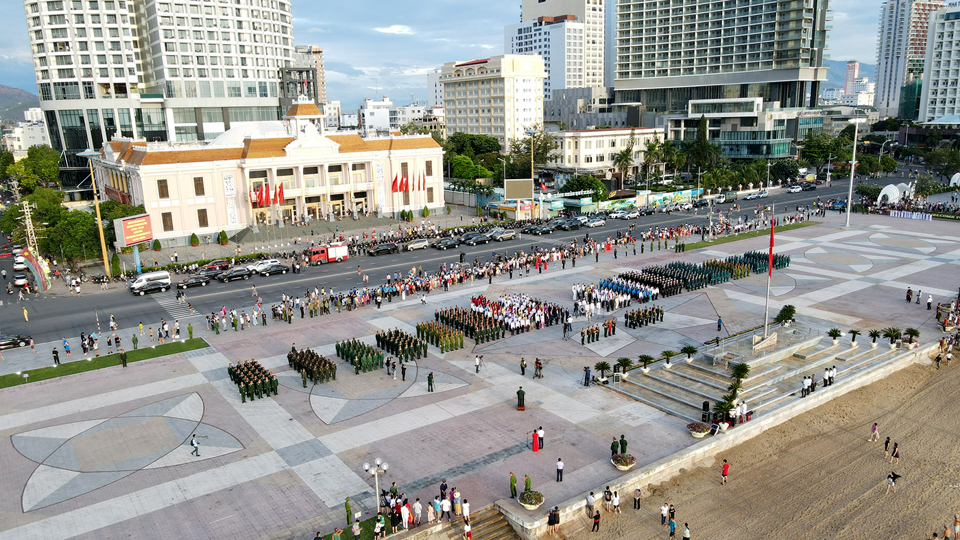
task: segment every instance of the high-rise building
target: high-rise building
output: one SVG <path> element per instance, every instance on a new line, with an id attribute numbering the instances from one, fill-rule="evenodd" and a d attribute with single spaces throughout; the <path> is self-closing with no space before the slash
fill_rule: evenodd
<path id="1" fill-rule="evenodd" d="M 317 88 L 316 92 L 317 98 L 317 103 L 324 103 L 327 99 L 327 95 L 325 83 L 325 73 L 323 49 L 315 45 L 298 45 L 295 50 L 298 56 L 301 56 L 301 61 L 305 61 L 305 63 L 316 70 L 316 80 Z"/>
<path id="2" fill-rule="evenodd" d="M 881 118 L 898 115 L 903 87 L 922 79 L 927 40 L 929 19 L 932 13 L 946 5 L 943 0 L 886 0 L 881 7 L 877 53 L 877 88 L 875 105 Z"/>
<path id="3" fill-rule="evenodd" d="M 960 29 L 960 7 L 948 7 L 937 11 L 930 19 L 925 60 L 925 67 L 922 83 L 922 94 L 918 120 L 923 123 L 938 120 L 945 123 L 960 124 L 960 103 L 957 98 L 958 77 L 955 63 L 960 56 Z"/>
<path id="4" fill-rule="evenodd" d="M 427 103 L 429 108 L 440 108 L 444 107 L 443 84 L 441 80 L 441 69 L 434 69 L 427 74 L 428 94 Z"/>
<path id="5" fill-rule="evenodd" d="M 536 20 L 541 17 L 556 17 L 564 15 L 572 15 L 584 24 L 584 86 L 604 86 L 605 12 L 605 0 L 522 0 L 522 10 L 521 21 L 526 22 Z"/>
<path id="6" fill-rule="evenodd" d="M 843 89 L 845 94 L 850 94 L 854 93 L 853 87 L 859 76 L 860 63 L 857 61 L 848 61 L 846 67 L 845 84 Z"/>
<path id="7" fill-rule="evenodd" d="M 616 48 L 618 7 L 618 0 L 610 0 L 605 7 L 604 58 L 604 79 L 603 86 L 611 89 L 614 85 L 614 80 L 616 76 Z"/>
<path id="8" fill-rule="evenodd" d="M 464 62 L 451 62 L 443 65 L 441 77 L 444 87 L 446 137 L 457 132 L 488 135 L 497 138 L 505 150 L 513 140 L 525 137 L 525 132 L 543 122 L 543 80 L 546 76 L 543 60 L 538 56 L 514 55 L 503 55 L 489 58 Z"/>
<path id="9" fill-rule="evenodd" d="M 52 146 L 64 154 L 61 178 L 66 188 L 75 188 L 85 177 L 86 161 L 75 154 L 89 148 L 101 148 L 103 143 L 116 135 L 153 141 L 185 141 L 210 139 L 241 123 L 280 119 L 279 86 L 281 68 L 289 66 L 294 52 L 290 1 L 282 0 L 263 5 L 163 0 L 55 0 L 51 1 L 23 0 L 40 99 Z"/>
<path id="10" fill-rule="evenodd" d="M 820 82 L 826 80 L 827 70 L 823 65 L 829 16 L 827 1 L 805 0 L 782 2 L 775 0 L 730 0 L 723 2 L 689 2 L 681 6 L 644 0 L 618 0 L 616 102 L 621 105 L 639 104 L 649 112 L 686 112 L 689 100 L 762 97 L 765 102 L 779 102 L 784 108 L 816 104 Z"/>
<path id="11" fill-rule="evenodd" d="M 584 64 L 585 26 L 572 15 L 563 15 L 556 17 L 540 17 L 535 20 L 504 26 L 504 50 L 506 54 L 538 55 L 542 57 L 547 74 L 544 84 L 544 99 L 551 99 L 552 91 L 570 88 L 586 87 L 586 72 Z"/>

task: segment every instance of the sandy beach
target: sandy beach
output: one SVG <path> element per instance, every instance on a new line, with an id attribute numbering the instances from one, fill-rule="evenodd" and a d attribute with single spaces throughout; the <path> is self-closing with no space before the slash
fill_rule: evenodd
<path id="1" fill-rule="evenodd" d="M 621 515 L 602 512 L 601 534 L 591 534 L 587 519 L 567 524 L 560 536 L 574 540 L 593 538 L 668 538 L 668 532 L 660 526 L 659 507 L 665 502 L 677 507 L 677 538 L 681 538 L 684 522 L 690 523 L 691 539 L 755 539 L 764 538 L 839 539 L 929 539 L 935 531 L 942 536 L 943 528 L 960 509 L 960 490 L 949 485 L 960 483 L 960 426 L 956 414 L 960 390 L 960 363 L 936 371 L 932 365 L 914 365 L 872 385 L 859 389 L 771 430 L 721 456 L 711 466 L 685 472 L 666 483 L 645 490 L 641 510 L 633 510 L 633 493 L 622 494 Z M 900 465 L 891 465 L 883 456 L 883 439 L 888 436 L 902 446 Z M 897 492 L 886 495 L 885 478 L 892 470 L 901 476 Z M 732 464 L 727 486 L 720 485 L 719 465 L 724 458 Z M 871 423 L 878 422 L 882 440 L 868 443 Z"/>

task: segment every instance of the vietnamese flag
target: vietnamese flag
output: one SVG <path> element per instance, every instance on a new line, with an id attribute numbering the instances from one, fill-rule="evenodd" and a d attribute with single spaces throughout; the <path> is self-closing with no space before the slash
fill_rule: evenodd
<path id="1" fill-rule="evenodd" d="M 283 189 L 283 185 L 281 182 L 278 186 L 277 191 L 277 198 L 278 204 L 283 204 L 285 201 Z"/>
<path id="2" fill-rule="evenodd" d="M 395 193 L 399 191 L 398 178 L 396 174 L 392 184 L 392 192 Z"/>
<path id="3" fill-rule="evenodd" d="M 260 206 L 268 206 L 270 198 L 269 195 L 269 187 L 265 181 L 261 186 Z"/>

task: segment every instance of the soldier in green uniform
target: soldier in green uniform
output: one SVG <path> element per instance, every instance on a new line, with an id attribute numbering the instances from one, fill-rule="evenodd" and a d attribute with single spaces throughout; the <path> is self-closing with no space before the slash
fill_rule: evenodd
<path id="1" fill-rule="evenodd" d="M 434 375 L 431 371 L 428 375 L 427 379 L 428 387 L 428 392 L 433 392 L 434 390 Z"/>

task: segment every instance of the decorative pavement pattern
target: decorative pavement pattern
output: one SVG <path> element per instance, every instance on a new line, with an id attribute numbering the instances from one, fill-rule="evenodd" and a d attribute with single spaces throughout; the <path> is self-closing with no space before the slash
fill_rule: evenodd
<path id="1" fill-rule="evenodd" d="M 766 247 L 765 237 L 678 255 L 667 250 L 497 281 L 431 294 L 425 306 L 412 299 L 289 325 L 272 325 L 255 333 L 227 333 L 207 338 L 214 347 L 120 368 L 112 368 L 1 390 L 0 435 L 11 443 L 0 447 L 1 488 L 10 495 L 0 500 L 0 539 L 97 538 L 228 538 L 294 537 L 344 524 L 344 497 L 365 514 L 375 509 L 373 480 L 361 467 L 379 456 L 390 464 L 389 473 L 380 478 L 382 489 L 395 481 L 408 496 L 431 500 L 440 480 L 458 488 L 479 509 L 507 495 L 508 473 L 529 474 L 548 501 L 562 501 L 620 475 L 608 462 L 608 441 L 624 433 L 640 465 L 659 460 L 693 443 L 682 420 L 603 388 L 581 386 L 582 368 L 604 357 L 610 360 L 700 344 L 717 336 L 716 319 L 722 315 L 727 335 L 762 322 L 765 276 L 761 275 L 657 301 L 667 310 L 663 323 L 638 329 L 618 328 L 617 336 L 582 346 L 578 332 L 588 321 L 574 320 L 574 338 L 564 340 L 558 326 L 444 354 L 432 346 L 427 357 L 407 366 L 406 381 L 381 371 L 357 375 L 340 365 L 336 382 L 303 387 L 300 377 L 287 366 L 285 355 L 292 342 L 334 359 L 333 342 L 352 335 L 370 342 L 378 329 L 398 327 L 408 331 L 440 306 L 465 305 L 472 294 L 517 291 L 571 306 L 570 285 L 678 258 L 695 262 Z M 960 230 L 954 225 L 858 216 L 859 227 L 847 230 L 827 224 L 778 234 L 776 251 L 792 255 L 791 267 L 774 273 L 772 309 L 792 303 L 805 323 L 820 328 L 878 328 L 891 323 L 920 328 L 924 336 L 939 335 L 925 306 L 906 305 L 902 298 L 908 285 L 943 302 L 956 297 L 952 288 L 960 261 Z M 226 377 L 226 365 L 253 357 L 278 375 L 280 395 L 241 403 L 235 386 Z M 544 451 L 529 452 L 530 433 L 540 425 L 546 430 Z M 515 411 L 516 389 L 522 385 L 527 394 L 527 411 Z M 554 483 L 554 464 L 559 456 L 566 464 L 564 483 Z M 531 379 L 535 357 L 545 360 L 544 378 Z M 200 440 L 200 457 L 190 455 L 189 440 L 195 432 Z M 436 392 L 427 392 L 426 375 L 434 372 Z M 521 378 L 517 364 L 525 356 L 530 370 Z M 484 366 L 477 372 L 473 354 L 484 354 Z"/>

